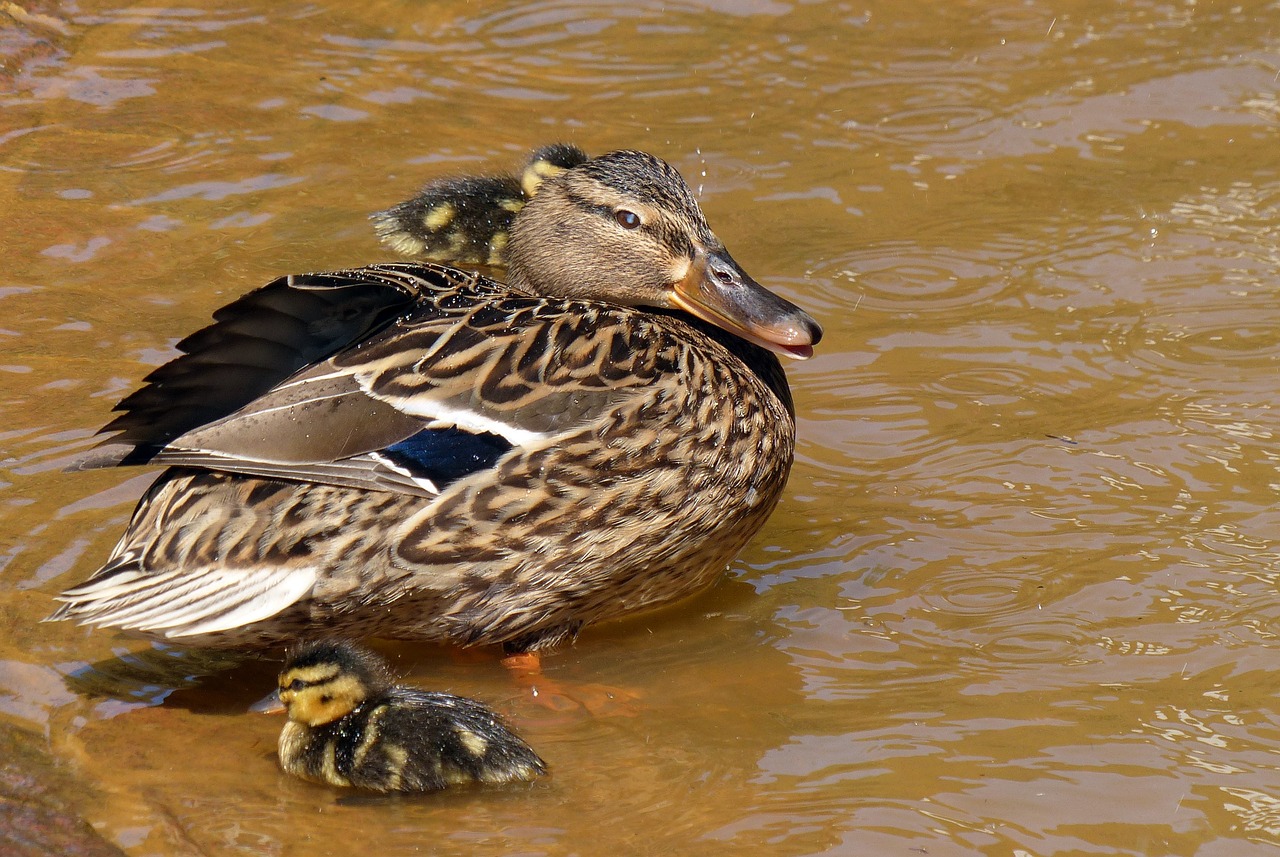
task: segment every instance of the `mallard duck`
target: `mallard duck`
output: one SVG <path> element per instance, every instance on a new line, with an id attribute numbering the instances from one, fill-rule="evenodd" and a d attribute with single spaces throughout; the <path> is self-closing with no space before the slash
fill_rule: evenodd
<path id="1" fill-rule="evenodd" d="M 580 148 L 565 144 L 553 144 L 535 150 L 528 156 L 519 176 L 450 177 L 431 181 L 414 197 L 373 217 L 376 232 L 383 243 L 404 256 L 461 264 L 505 265 L 505 252 L 514 218 L 547 179 L 589 160 Z"/>
<path id="2" fill-rule="evenodd" d="M 674 167 L 647 153 L 620 150 L 549 174 L 511 221 L 506 284 L 458 268 L 428 263 L 392 263 L 336 272 L 285 276 L 217 311 L 214 323 L 179 343 L 180 356 L 153 372 L 103 431 L 113 433 L 81 467 L 150 463 L 169 466 L 142 499 L 108 562 L 86 582 L 63 593 L 54 616 L 194 646 L 253 646 L 285 642 L 316 633 L 504 646 L 508 653 L 535 652 L 572 640 L 585 625 L 675 602 L 710 585 L 773 512 L 791 468 L 796 434 L 792 399 L 777 355 L 807 359 L 822 330 L 808 314 L 750 279 L 710 229 L 690 190 Z"/>
<path id="3" fill-rule="evenodd" d="M 279 736 L 278 753 L 281 766 L 286 772 L 317 783 L 385 792 L 431 791 L 469 783 L 495 784 L 530 781 L 548 770 L 542 759 L 486 706 L 468 698 L 396 685 L 386 663 L 374 653 L 346 642 L 320 641 L 303 645 L 290 653 L 278 681 L 278 697 L 290 718 Z"/>

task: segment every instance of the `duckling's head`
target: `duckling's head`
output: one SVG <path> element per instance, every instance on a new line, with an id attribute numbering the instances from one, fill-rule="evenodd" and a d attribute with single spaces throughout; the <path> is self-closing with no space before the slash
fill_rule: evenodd
<path id="1" fill-rule="evenodd" d="M 660 159 L 640 151 L 618 151 L 545 175 L 536 193 L 515 218 L 507 248 L 510 283 L 541 295 L 602 300 L 618 304 L 682 310 L 772 351 L 800 359 L 808 358 L 822 334 L 819 324 L 803 310 L 759 285 L 738 266 L 708 224 L 692 192 L 675 168 Z"/>
<path id="2" fill-rule="evenodd" d="M 533 198 L 546 180 L 560 174 L 565 170 L 585 163 L 590 158 L 579 148 L 571 144 L 557 143 L 535 149 L 528 157 L 520 177 L 521 189 L 526 199 Z"/>
<path id="3" fill-rule="evenodd" d="M 365 700 L 389 690 L 393 683 L 393 678 L 381 658 L 351 644 L 339 641 L 318 641 L 302 645 L 290 653 L 278 679 L 278 693 L 290 719 L 313 727 L 329 723 L 349 714 Z"/>

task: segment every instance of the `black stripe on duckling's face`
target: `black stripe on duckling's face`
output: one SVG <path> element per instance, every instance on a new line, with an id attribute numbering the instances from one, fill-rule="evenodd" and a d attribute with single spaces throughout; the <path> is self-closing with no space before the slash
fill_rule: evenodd
<path id="1" fill-rule="evenodd" d="M 383 694 L 392 684 L 392 677 L 380 659 L 349 644 L 337 641 L 319 641 L 301 646 L 289 655 L 278 679 L 278 693 L 290 719 L 313 727 L 330 723 L 349 714 L 367 699 Z"/>
<path id="2" fill-rule="evenodd" d="M 601 156 L 547 178 L 515 219 L 506 249 L 511 283 L 539 295 L 603 300 L 615 304 L 683 310 L 770 351 L 800 359 L 808 358 L 823 332 L 815 320 L 798 307 L 769 291 L 746 274 L 710 228 L 692 192 L 675 168 L 653 155 L 636 151 L 620 151 Z"/>

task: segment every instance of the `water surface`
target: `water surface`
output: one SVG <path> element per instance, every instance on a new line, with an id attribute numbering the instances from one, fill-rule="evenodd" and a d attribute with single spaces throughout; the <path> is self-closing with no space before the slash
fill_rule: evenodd
<path id="1" fill-rule="evenodd" d="M 54 760 L 86 787 L 79 811 L 128 855 L 348 854 L 355 838 L 376 853 L 507 854 L 1263 855 L 1280 843 L 1280 708 L 1272 678 L 1280 628 L 1276 380 L 1280 351 L 1279 7 L 1265 3 L 1075 3 L 1068 10 L 1008 0 L 956 3 L 651 2 L 254 4 L 208 9 L 86 2 L 35 7 L 0 31 L 0 203 L 5 261 L 0 279 L 0 628 L 0 722 L 43 735 Z M 211 660 L 73 626 L 37 624 L 58 591 L 87 577 L 110 551 L 151 472 L 62 473 L 126 392 L 223 302 L 280 274 L 385 260 L 365 219 L 437 174 L 508 169 L 534 144 L 567 139 L 594 153 L 637 146 L 671 159 L 696 188 L 712 225 L 751 274 L 812 311 L 828 330 L 814 360 L 789 366 L 801 422 L 799 458 L 783 505 L 718 588 L 674 610 L 594 631 L 547 660 L 548 676 L 569 686 L 614 688 L 618 703 L 605 711 L 555 713 L 510 680 L 494 657 L 403 645 L 385 648 L 415 684 L 483 697 L 503 711 L 552 764 L 554 776 L 529 788 L 361 801 L 279 775 L 272 757 L 278 722 L 243 713 L 272 684 L 273 663 Z"/>

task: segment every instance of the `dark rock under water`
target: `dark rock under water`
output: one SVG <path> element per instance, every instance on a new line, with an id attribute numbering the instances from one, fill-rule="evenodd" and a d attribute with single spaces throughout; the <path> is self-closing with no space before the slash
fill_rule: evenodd
<path id="1" fill-rule="evenodd" d="M 74 793 L 75 786 L 44 749 L 42 739 L 33 733 L 0 723 L 0 852 L 8 857 L 45 857 L 52 854 L 61 857 L 121 857 L 122 851 L 99 836 L 76 811 L 68 794 Z"/>

